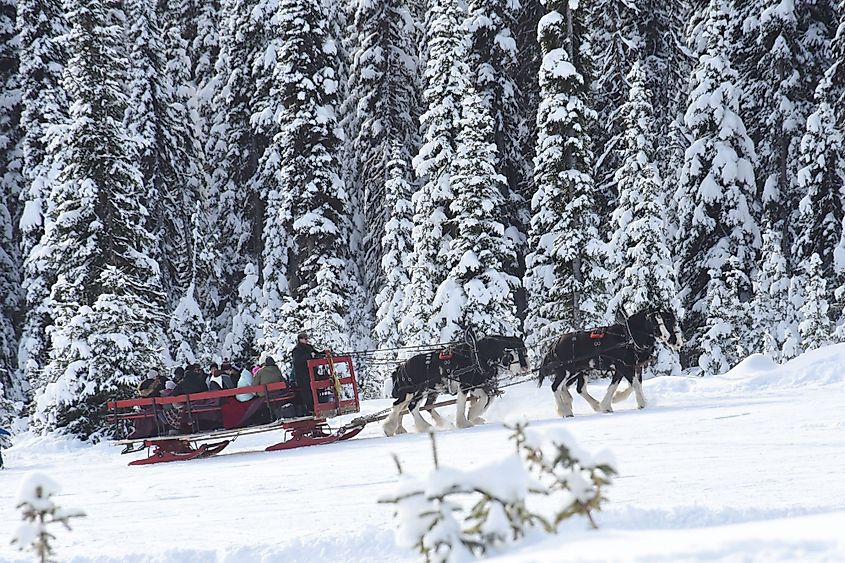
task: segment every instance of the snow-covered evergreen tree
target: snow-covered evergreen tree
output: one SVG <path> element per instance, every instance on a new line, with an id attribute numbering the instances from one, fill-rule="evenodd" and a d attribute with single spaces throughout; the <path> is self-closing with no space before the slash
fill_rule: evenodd
<path id="1" fill-rule="evenodd" d="M 515 293 L 519 286 L 519 279 L 507 273 L 507 266 L 516 261 L 515 243 L 506 235 L 502 218 L 506 217 L 506 177 L 496 172 L 497 148 L 495 143 L 494 121 L 482 96 L 471 89 L 463 99 L 460 129 L 456 140 L 457 150 L 451 169 L 451 185 L 454 198 L 450 206 L 453 236 L 447 255 L 450 271 L 446 279 L 440 284 L 435 297 L 435 315 L 433 319 L 440 330 L 440 342 L 456 341 L 463 330 L 470 329 L 477 335 L 515 335 L 521 331 L 516 313 Z"/>
<path id="2" fill-rule="evenodd" d="M 800 195 L 797 235 L 792 250 L 797 267 L 804 271 L 808 270 L 810 258 L 815 254 L 820 258 L 821 276 L 826 280 L 828 291 L 838 290 L 845 282 L 845 233 L 843 229 L 844 210 L 843 189 L 845 182 L 845 68 L 845 19 L 833 41 L 834 62 L 828 70 L 816 91 L 816 109 L 807 119 L 806 130 L 800 144 L 797 189 Z M 831 313 L 837 321 L 843 308 L 839 301 L 832 301 Z"/>
<path id="3" fill-rule="evenodd" d="M 284 340 L 276 345 L 292 344 L 298 330 L 304 328 L 314 332 L 316 340 L 336 350 L 347 349 L 350 297 L 356 292 L 354 273 L 349 264 L 349 238 L 350 232 L 348 199 L 336 154 L 340 140 L 336 117 L 338 78 L 335 70 L 336 40 L 327 33 L 329 27 L 322 5 L 305 0 L 282 0 L 274 19 L 279 40 L 271 99 L 275 105 L 274 118 L 280 129 L 268 149 L 279 156 L 279 174 L 270 190 L 278 192 L 267 203 L 264 239 L 264 276 L 265 296 L 276 295 L 266 303 L 271 316 L 279 320 Z"/>
<path id="4" fill-rule="evenodd" d="M 86 438 L 102 429 L 102 403 L 109 397 L 127 396 L 149 367 L 159 365 L 159 352 L 162 344 L 163 298 L 158 264 L 150 257 L 155 240 L 147 228 L 149 217 L 143 201 L 142 177 L 138 169 L 132 143 L 125 135 L 122 124 L 126 103 L 122 88 L 128 67 L 122 25 L 124 15 L 114 1 L 82 0 L 71 5 L 68 17 L 71 29 L 68 39 L 69 59 L 63 82 L 73 103 L 70 109 L 71 120 L 62 138 L 64 168 L 50 193 L 47 239 L 53 249 L 57 278 L 50 291 L 55 313 L 51 334 L 52 348 L 46 372 L 48 383 L 38 394 L 36 416 L 38 424 L 47 429 L 62 429 Z"/>
<path id="5" fill-rule="evenodd" d="M 197 363 L 203 366 L 207 366 L 218 351 L 216 344 L 216 339 L 210 322 L 205 319 L 201 308 L 196 299 L 193 286 L 189 286 L 188 290 L 179 302 L 171 314 L 168 329 L 168 336 L 173 350 L 172 359 L 178 365 L 183 366 L 192 363 Z"/>
<path id="6" fill-rule="evenodd" d="M 645 309 L 671 311 L 680 318 L 680 304 L 677 297 L 677 285 L 667 236 L 666 209 L 661 183 L 655 162 L 655 136 L 653 131 L 654 113 L 649 92 L 645 89 L 646 75 L 640 63 L 634 63 L 627 78 L 631 86 L 626 104 L 621 108 L 626 124 L 624 162 L 614 177 L 619 190 L 618 205 L 612 217 L 615 226 L 610 242 L 610 263 L 608 267 L 617 283 L 614 297 L 610 300 L 608 313 L 612 318 L 618 310 L 629 316 Z M 672 372 L 678 363 L 677 354 L 661 349 L 660 367 L 662 371 Z"/>
<path id="7" fill-rule="evenodd" d="M 799 327 L 802 350 L 812 350 L 830 344 L 833 331 L 833 326 L 829 317 L 829 308 L 827 282 L 823 273 L 823 264 L 819 254 L 813 253 L 805 264 L 804 303 L 800 310 L 801 320 Z"/>
<path id="8" fill-rule="evenodd" d="M 412 186 L 408 181 L 410 164 L 406 159 L 406 149 L 397 142 L 388 165 L 389 178 L 385 185 L 385 205 L 389 212 L 389 219 L 385 225 L 381 251 L 382 257 L 380 266 L 384 277 L 384 282 L 376 298 L 376 322 L 374 334 L 377 345 L 381 348 L 395 348 L 403 345 L 405 340 L 400 328 L 407 306 L 407 292 L 410 281 L 409 261 L 413 248 L 411 233 L 413 229 L 413 207 L 411 203 Z"/>
<path id="9" fill-rule="evenodd" d="M 18 360 L 25 380 L 37 388 L 43 384 L 42 371 L 47 362 L 49 345 L 46 329 L 52 322 L 49 300 L 50 288 L 56 276 L 51 269 L 50 249 L 41 244 L 45 228 L 47 201 L 51 185 L 63 165 L 55 153 L 56 126 L 63 124 L 66 118 L 68 103 L 60 81 L 66 59 L 63 39 L 67 31 L 64 11 L 60 0 L 18 0 L 17 5 L 17 26 L 19 30 L 20 52 L 19 81 L 22 105 L 20 123 L 22 135 L 21 147 L 23 158 L 24 187 L 20 195 L 23 207 L 20 223 L 22 258 L 24 262 L 22 274 L 26 309 L 19 350 Z"/>
<path id="10" fill-rule="evenodd" d="M 128 130 L 138 145 L 139 167 L 144 177 L 144 188 L 149 202 L 150 227 L 158 238 L 158 248 L 155 257 L 161 265 L 164 289 L 174 303 L 187 290 L 192 281 L 193 265 L 193 245 L 190 220 L 194 203 L 197 199 L 198 169 L 188 113 L 183 105 L 176 102 L 175 89 L 165 67 L 165 49 L 154 0 L 132 0 L 126 4 L 131 25 L 129 32 L 131 42 L 129 98 L 125 120 Z"/>
<path id="11" fill-rule="evenodd" d="M 504 265 L 508 274 L 521 276 L 525 273 L 518 255 L 524 255 L 525 232 L 527 228 L 527 217 L 523 212 L 527 201 L 522 194 L 526 183 L 532 174 L 531 161 L 522 155 L 525 141 L 529 112 L 520 104 L 524 101 L 517 82 L 516 71 L 519 52 L 515 34 L 517 13 L 523 8 L 520 0 L 470 0 L 467 4 L 467 16 L 463 25 L 469 42 L 467 55 L 474 86 L 493 121 L 495 151 L 493 164 L 497 172 L 506 178 L 505 191 L 506 205 L 502 211 L 507 235 L 512 238 L 516 251 L 511 262 Z M 529 40 L 536 44 L 535 38 Z"/>
<path id="12" fill-rule="evenodd" d="M 259 340 L 263 340 L 261 313 L 263 309 L 263 295 L 259 281 L 258 271 L 255 265 L 249 263 L 245 269 L 243 279 L 238 289 L 238 298 L 239 308 L 232 321 L 232 329 L 226 336 L 222 355 L 243 361 L 258 359 L 258 349 L 256 345 Z"/>
<path id="13" fill-rule="evenodd" d="M 744 93 L 742 101 L 750 136 L 756 145 L 759 163 L 757 175 L 759 199 L 765 207 L 766 216 L 775 229 L 783 230 L 786 238 L 783 242 L 787 248 L 791 245 L 792 231 L 786 227 L 796 203 L 795 178 L 798 148 L 807 112 L 807 97 L 812 94 L 806 87 L 807 79 L 803 74 L 807 56 L 800 41 L 798 26 L 798 11 L 801 7 L 791 0 L 750 3 L 759 13 L 750 13 L 744 30 L 747 42 L 753 42 L 744 65 L 742 78 Z"/>
<path id="14" fill-rule="evenodd" d="M 409 344 L 430 344 L 439 341 L 439 328 L 432 323 L 435 290 L 446 278 L 448 270 L 444 257 L 452 236 L 447 224 L 449 216 L 448 206 L 454 195 L 451 188 L 450 167 L 455 156 L 457 129 L 460 118 L 460 105 L 468 85 L 469 70 L 466 60 L 466 46 L 462 40 L 460 29 L 462 14 L 457 4 L 448 0 L 429 0 L 426 27 L 427 60 L 424 73 L 425 85 L 423 95 L 427 111 L 420 117 L 425 141 L 412 162 L 422 185 L 413 197 L 414 213 L 413 241 L 414 249 L 411 259 L 411 270 L 408 313 L 402 327 Z"/>
<path id="15" fill-rule="evenodd" d="M 692 88 L 688 100 L 685 122 L 693 140 L 686 152 L 675 196 L 680 225 L 676 234 L 677 269 L 686 316 L 685 328 L 690 334 L 690 353 L 692 361 L 703 350 L 701 338 L 720 323 L 714 315 L 726 315 L 724 311 L 716 311 L 710 304 L 715 294 L 726 307 L 736 302 L 745 304 L 751 298 L 750 287 L 738 282 L 739 295 L 724 296 L 711 287 L 717 280 L 728 279 L 728 272 L 722 270 L 729 258 L 735 258 L 744 279 L 749 279 L 760 243 L 759 229 L 748 205 L 755 192 L 754 149 L 739 113 L 739 97 L 736 86 L 737 75 L 728 62 L 727 28 L 733 13 L 727 0 L 712 0 L 704 31 L 707 47 L 701 55 L 692 79 Z M 748 331 L 749 322 L 741 322 L 733 326 L 739 331 Z M 711 271 L 722 272 L 724 276 L 713 277 Z M 706 371 L 719 372 L 714 366 Z M 745 342 L 745 334 L 739 340 Z"/>
<path id="16" fill-rule="evenodd" d="M 238 302 L 239 288 L 247 264 L 257 264 L 261 243 L 262 209 L 255 177 L 259 159 L 267 142 L 266 137 L 250 123 L 255 108 L 266 99 L 265 93 L 256 91 L 253 64 L 259 57 L 263 42 L 263 28 L 253 14 L 257 0 L 224 0 L 221 10 L 220 53 L 215 66 L 217 74 L 212 105 L 216 110 L 209 119 L 209 135 L 204 150 L 208 178 L 203 191 L 203 200 L 207 207 L 199 219 L 200 232 L 213 231 L 223 246 L 217 252 L 220 280 L 214 280 L 215 270 L 208 270 L 200 265 L 197 278 L 204 276 L 206 280 L 195 280 L 200 293 L 216 293 L 221 307 L 219 319 L 233 318 L 245 305 Z M 209 251 L 214 251 L 213 247 L 205 245 Z M 199 256 L 205 252 L 200 247 Z"/>
<path id="17" fill-rule="evenodd" d="M 796 334 L 796 312 L 789 297 L 790 277 L 786 258 L 783 253 L 780 232 L 769 227 L 763 232 L 760 264 L 753 281 L 754 300 L 752 305 L 754 330 L 752 334 L 754 343 L 751 349 L 756 352 L 767 354 L 775 360 L 779 360 L 790 334 Z"/>
<path id="18" fill-rule="evenodd" d="M 0 87 L 3 93 L 0 97 L 0 425 L 11 413 L 7 401 L 23 399 L 23 386 L 19 376 L 17 359 L 20 318 L 23 312 L 23 296 L 21 284 L 21 259 L 18 243 L 20 239 L 18 224 L 20 206 L 18 200 L 23 186 L 20 118 L 21 102 L 18 71 L 19 53 L 15 30 L 16 8 L 13 0 L 1 0 L 0 5 Z"/>
<path id="19" fill-rule="evenodd" d="M 601 205 L 603 212 L 609 213 L 615 204 L 619 190 L 615 178 L 624 158 L 626 121 L 622 108 L 628 99 L 628 91 L 631 86 L 627 77 L 633 64 L 643 56 L 644 40 L 637 24 L 641 14 L 636 4 L 627 0 L 597 0 L 589 4 L 590 43 L 594 46 L 594 82 L 592 86 L 597 117 L 591 125 L 591 135 L 595 149 L 595 180 L 597 187 L 597 204 Z"/>
<path id="20" fill-rule="evenodd" d="M 538 37 L 543 49 L 543 59 L 540 70 L 541 101 L 538 111 L 538 136 L 535 161 L 535 184 L 537 190 L 532 200 L 532 214 L 525 282 L 528 304 L 525 332 L 534 343 L 569 330 L 585 328 L 603 316 L 604 310 L 598 311 L 595 296 L 602 280 L 597 274 L 600 245 L 592 175 L 592 155 L 587 124 L 594 114 L 586 102 L 588 83 L 579 71 L 580 54 L 578 33 L 582 27 L 578 20 L 584 16 L 571 1 L 546 0 L 548 12 L 540 21 Z"/>
<path id="21" fill-rule="evenodd" d="M 724 373 L 751 352 L 748 339 L 741 327 L 748 322 L 750 303 L 742 302 L 738 297 L 750 287 L 750 283 L 740 261 L 736 258 L 731 258 L 723 264 L 722 270 L 711 269 L 709 273 L 710 279 L 706 289 L 705 298 L 709 308 L 709 314 L 705 317 L 699 341 L 700 353 L 698 363 L 703 375 L 716 375 Z"/>
<path id="22" fill-rule="evenodd" d="M 411 192 L 399 195 L 387 193 L 387 182 L 402 182 L 413 192 L 413 172 L 396 159 L 409 162 L 419 147 L 419 97 L 420 81 L 415 40 L 417 23 L 409 0 L 387 0 L 379 2 L 361 1 L 355 3 L 354 23 L 351 27 L 355 34 L 349 80 L 349 95 L 346 100 L 350 133 L 350 154 L 354 160 L 353 187 L 357 194 L 366 228 L 362 242 L 363 250 L 359 262 L 369 295 L 376 295 L 385 284 L 387 272 L 381 267 L 385 227 L 394 208 L 387 197 L 403 199 L 411 196 Z M 403 169 L 408 176 L 399 179 L 394 174 Z"/>

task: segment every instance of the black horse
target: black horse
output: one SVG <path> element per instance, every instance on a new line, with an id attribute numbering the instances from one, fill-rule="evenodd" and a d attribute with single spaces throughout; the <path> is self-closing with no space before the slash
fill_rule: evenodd
<path id="1" fill-rule="evenodd" d="M 406 432 L 401 422 L 403 410 L 407 407 L 414 419 L 415 427 L 419 432 L 428 431 L 432 426 L 423 419 L 419 411 L 424 399 L 427 407 L 434 403 L 438 395 L 444 393 L 457 395 L 456 408 L 456 426 L 464 428 L 483 421 L 481 416 L 490 405 L 496 386 L 497 374 L 500 369 L 509 369 L 513 374 L 526 373 L 529 369 L 524 341 L 519 337 L 489 336 L 476 341 L 472 340 L 443 349 L 413 356 L 396 367 L 392 374 L 392 384 L 393 410 L 384 423 L 385 434 L 389 436 Z M 435 424 L 442 426 L 447 422 L 431 407 L 430 412 Z M 468 398 L 471 403 L 468 414 L 466 408 Z"/>
<path id="2" fill-rule="evenodd" d="M 567 333 L 558 338 L 542 361 L 539 374 L 539 385 L 548 377 L 554 376 L 552 387 L 556 402 L 558 414 L 565 417 L 573 416 L 572 397 L 567 388 L 575 382 L 577 391 L 597 412 L 612 412 L 611 402 L 625 399 L 632 390 L 635 392 L 638 408 L 645 408 L 646 402 L 642 389 L 642 369 L 654 360 L 656 343 L 661 342 L 673 349 L 679 349 L 682 344 L 681 331 L 675 315 L 669 311 L 645 310 L 628 317 L 621 315 L 615 324 L 590 331 Z M 586 385 L 586 374 L 592 370 L 612 372 L 611 381 L 603 400 L 599 402 L 589 394 Z M 623 378 L 629 382 L 630 388 L 624 392 L 615 393 Z"/>

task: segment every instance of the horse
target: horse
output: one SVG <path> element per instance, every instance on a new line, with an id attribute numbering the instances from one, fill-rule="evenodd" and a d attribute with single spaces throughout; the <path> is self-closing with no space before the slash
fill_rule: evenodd
<path id="1" fill-rule="evenodd" d="M 419 413 L 424 398 L 426 407 L 433 405 L 438 395 L 444 393 L 456 395 L 456 427 L 466 428 L 485 421 L 481 417 L 491 404 L 496 385 L 496 377 L 500 368 L 507 369 L 514 374 L 523 374 L 530 371 L 524 342 L 520 337 L 488 336 L 475 341 L 471 341 L 439 350 L 416 355 L 399 364 L 391 374 L 392 384 L 393 407 L 383 426 L 386 435 L 391 436 L 407 432 L 402 425 L 403 410 L 407 407 L 413 417 L 416 430 L 420 432 L 430 431 L 431 426 Z M 447 422 L 431 407 L 430 413 L 435 424 L 442 427 Z M 466 407 L 468 400 L 470 404 L 468 413 Z"/>
<path id="2" fill-rule="evenodd" d="M 646 407 L 646 400 L 642 390 L 642 369 L 654 360 L 656 342 L 660 342 L 675 350 L 679 350 L 683 342 L 679 324 L 672 311 L 645 309 L 627 318 L 622 314 L 615 324 L 598 329 L 564 334 L 555 341 L 543 359 L 539 372 L 538 385 L 542 385 L 544 378 L 554 376 L 552 386 L 558 414 L 563 417 L 573 417 L 572 400 L 568 387 L 575 382 L 577 391 L 596 412 L 612 412 L 611 403 L 623 400 L 634 390 L 639 410 Z M 612 373 L 611 382 L 601 403 L 589 394 L 586 385 L 586 373 L 591 370 L 608 371 Z M 630 385 L 630 389 L 615 393 L 623 377 Z"/>

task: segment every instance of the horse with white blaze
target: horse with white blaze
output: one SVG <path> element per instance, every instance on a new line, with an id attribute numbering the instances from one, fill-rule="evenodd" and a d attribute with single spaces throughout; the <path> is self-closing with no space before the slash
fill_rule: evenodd
<path id="1" fill-rule="evenodd" d="M 556 339 L 543 359 L 539 372 L 538 386 L 547 378 L 554 377 L 552 387 L 559 416 L 573 417 L 572 403 L 573 399 L 568 387 L 575 382 L 577 391 L 596 412 L 612 412 L 611 403 L 625 399 L 633 389 L 639 409 L 646 407 L 646 400 L 642 390 L 642 369 L 654 360 L 656 343 L 660 342 L 677 351 L 683 343 L 680 327 L 674 314 L 670 311 L 654 310 L 643 310 L 629 317 L 621 315 L 616 324 L 592 330 L 567 333 Z M 601 403 L 589 394 L 586 385 L 586 374 L 592 370 L 612 372 L 611 382 Z M 631 386 L 623 392 L 615 393 L 623 377 Z"/>

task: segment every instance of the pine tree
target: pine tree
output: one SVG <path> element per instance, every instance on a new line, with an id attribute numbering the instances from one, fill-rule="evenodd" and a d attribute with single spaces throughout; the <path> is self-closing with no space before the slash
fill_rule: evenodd
<path id="1" fill-rule="evenodd" d="M 149 203 L 150 227 L 158 237 L 158 247 L 155 257 L 162 266 L 162 281 L 165 291 L 174 303 L 192 282 L 193 264 L 193 248 L 190 222 L 193 203 L 200 196 L 196 192 L 199 178 L 187 111 L 183 105 L 176 103 L 175 89 L 165 67 L 165 50 L 154 2 L 150 0 L 133 0 L 127 3 L 131 23 L 130 80 L 128 109 L 125 119 L 128 130 L 139 146 L 139 167 L 143 175 L 144 187 Z"/>
<path id="2" fill-rule="evenodd" d="M 271 191 L 277 192 L 267 203 L 264 239 L 264 274 L 265 296 L 275 294 L 285 300 L 282 310 L 268 297 L 267 307 L 277 319 L 281 319 L 287 344 L 291 343 L 301 327 L 318 333 L 320 342 L 336 350 L 344 350 L 348 345 L 348 321 L 350 298 L 356 290 L 354 272 L 349 265 L 349 207 L 337 156 L 339 142 L 336 117 L 338 78 L 335 68 L 336 42 L 328 33 L 328 24 L 321 6 L 306 0 L 282 0 L 275 18 L 279 41 L 271 99 L 275 105 L 275 117 L 279 130 L 268 149 L 279 156 L 279 175 Z M 273 229 L 272 223 L 279 223 L 278 231 Z"/>
<path id="3" fill-rule="evenodd" d="M 701 352 L 698 358 L 698 363 L 703 375 L 716 375 L 724 373 L 741 360 L 750 351 L 746 346 L 740 326 L 747 322 L 749 304 L 741 302 L 738 296 L 750 283 L 745 273 L 740 269 L 742 265 L 737 258 L 731 258 L 723 264 L 722 272 L 712 268 L 709 272 L 710 277 L 705 296 L 709 313 L 705 318 L 698 343 Z"/>
<path id="4" fill-rule="evenodd" d="M 519 62 L 514 70 L 518 95 L 517 105 L 523 114 L 523 129 L 520 141 L 520 155 L 529 169 L 522 185 L 518 187 L 522 202 L 519 211 L 520 223 L 524 226 L 523 231 L 527 232 L 530 221 L 528 210 L 534 190 L 533 181 L 533 163 L 537 134 L 537 117 L 536 113 L 540 97 L 539 76 L 537 70 L 541 67 L 542 51 L 537 36 L 538 25 L 541 18 L 545 13 L 541 0 L 521 0 L 521 9 L 517 11 L 517 18 L 514 31 L 518 51 L 517 58 Z M 524 291 L 519 300 L 524 302 Z M 524 303 L 520 303 L 520 309 L 524 310 Z M 522 255 L 526 251 L 523 244 Z"/>
<path id="5" fill-rule="evenodd" d="M 760 265 L 756 273 L 753 283 L 754 300 L 752 304 L 753 310 L 753 351 L 767 354 L 775 360 L 779 361 L 790 334 L 795 334 L 796 312 L 789 297 L 790 277 L 786 258 L 782 252 L 781 233 L 768 226 L 763 233 Z"/>
<path id="6" fill-rule="evenodd" d="M 600 318 L 603 311 L 598 313 L 594 297 L 600 278 L 596 275 L 599 247 L 592 169 L 592 155 L 587 124 L 595 115 L 585 101 L 588 89 L 587 81 L 578 69 L 582 54 L 579 47 L 580 14 L 569 1 L 547 0 L 548 13 L 541 20 L 538 33 L 544 54 L 540 72 L 541 101 L 538 111 L 538 136 L 535 161 L 535 183 L 537 190 L 532 200 L 532 216 L 525 277 L 528 306 L 524 332 L 536 342 L 572 329 L 581 329 Z"/>
<path id="7" fill-rule="evenodd" d="M 615 205 L 619 190 L 615 180 L 616 171 L 621 167 L 625 145 L 625 118 L 622 108 L 628 98 L 629 83 L 628 76 L 634 62 L 643 57 L 644 40 L 636 23 L 643 15 L 635 5 L 627 0 L 597 0 L 590 3 L 590 43 L 595 46 L 594 59 L 594 106 L 597 110 L 597 117 L 591 125 L 591 135 L 596 154 L 595 169 L 595 179 L 598 193 L 597 204 L 609 212 Z"/>
<path id="8" fill-rule="evenodd" d="M 474 86 L 493 121 L 495 151 L 493 164 L 497 172 L 506 178 L 505 190 L 506 206 L 503 211 L 506 230 L 515 243 L 517 254 L 524 254 L 523 244 L 527 227 L 527 219 L 521 211 L 526 202 L 522 192 L 532 172 L 531 161 L 522 156 L 528 113 L 520 104 L 522 97 L 516 77 L 516 71 L 519 52 L 515 31 L 517 14 L 522 7 L 519 0 L 470 0 L 467 5 L 467 17 L 462 25 L 469 41 L 467 55 Z M 518 256 L 514 254 L 512 262 L 505 265 L 507 273 L 522 277 L 525 268 L 520 267 Z"/>
<path id="9" fill-rule="evenodd" d="M 817 109 L 807 120 L 807 130 L 802 140 L 800 150 L 800 169 L 797 174 L 798 190 L 804 194 L 799 204 L 799 225 L 793 251 L 796 263 L 806 269 L 806 263 L 815 253 L 820 259 L 821 275 L 831 283 L 832 289 L 842 284 L 845 265 L 845 256 L 838 256 L 842 254 L 843 222 L 845 215 L 841 190 L 845 182 L 845 129 L 837 125 L 833 108 L 822 98 Z"/>
<path id="10" fill-rule="evenodd" d="M 691 65 L 694 61 L 684 46 L 685 42 L 683 28 L 686 5 L 685 0 L 648 0 L 637 3 L 638 11 L 637 24 L 642 43 L 639 59 L 646 78 L 646 87 L 659 102 L 654 104 L 656 123 L 654 129 L 659 136 L 666 135 L 672 121 L 678 114 L 684 102 L 685 91 L 691 71 Z"/>
<path id="11" fill-rule="evenodd" d="M 755 156 L 753 144 L 747 134 L 739 113 L 739 101 L 736 86 L 737 75 L 727 60 L 727 29 L 732 13 L 725 0 L 712 0 L 704 34 L 708 44 L 693 75 L 685 121 L 693 141 L 686 151 L 675 197 L 679 218 L 679 225 L 676 237 L 677 267 L 686 317 L 685 328 L 693 336 L 689 340 L 691 357 L 695 358 L 702 349 L 700 340 L 708 329 L 718 325 L 717 312 L 709 304 L 715 291 L 708 288 L 714 283 L 710 270 L 720 272 L 730 257 L 736 257 L 741 275 L 736 274 L 738 296 L 718 296 L 722 303 L 746 303 L 751 296 L 750 285 L 744 287 L 742 279 L 749 279 L 760 243 L 759 230 L 748 206 L 755 189 L 753 162 Z M 733 326 L 738 330 L 747 331 L 749 323 L 741 322 Z"/>
<path id="12" fill-rule="evenodd" d="M 23 385 L 19 377 L 17 359 L 20 317 L 23 311 L 23 296 L 21 284 L 21 257 L 17 243 L 20 239 L 18 224 L 19 216 L 18 200 L 23 186 L 20 119 L 21 105 L 18 70 L 19 54 L 15 34 L 16 7 L 14 1 L 2 0 L 0 4 L 0 88 L 4 92 L 0 99 L 0 424 L 4 423 L 11 410 L 7 401 L 23 399 Z"/>
<path id="13" fill-rule="evenodd" d="M 466 50 L 459 31 L 462 16 L 456 4 L 448 0 L 430 0 L 426 25 L 427 60 L 424 75 L 425 87 L 423 95 L 427 111 L 420 117 L 425 141 L 412 162 L 422 185 L 412 198 L 414 207 L 413 252 L 411 259 L 411 277 L 408 313 L 402 328 L 407 337 L 407 344 L 429 344 L 439 341 L 441 327 L 432 322 L 435 290 L 446 278 L 449 269 L 442 261 L 442 250 L 448 248 L 453 234 L 447 225 L 449 217 L 448 205 L 453 198 L 449 169 L 454 158 L 458 124 L 460 120 L 460 104 L 467 88 L 469 71 L 466 61 Z"/>
<path id="14" fill-rule="evenodd" d="M 785 228 L 791 221 L 790 215 L 796 204 L 795 177 L 798 150 L 807 112 L 809 92 L 805 86 L 807 78 L 803 75 L 808 54 L 804 51 L 798 31 L 798 9 L 793 2 L 768 1 L 751 3 L 758 12 L 749 14 L 751 21 L 759 21 L 756 26 L 746 25 L 746 41 L 751 43 L 742 77 L 744 89 L 743 103 L 750 136 L 755 143 L 759 157 L 757 196 L 765 207 L 765 213 L 773 228 L 784 231 L 784 245 L 789 248 L 793 235 L 791 230 Z"/>
<path id="15" fill-rule="evenodd" d="M 266 99 L 266 92 L 258 91 L 252 64 L 260 58 L 265 30 L 252 15 L 258 3 L 254 0 L 224 0 L 221 9 L 220 52 L 215 68 L 217 73 L 213 102 L 216 112 L 210 117 L 209 136 L 204 148 L 208 179 L 205 184 L 198 226 L 200 232 L 213 231 L 226 250 L 217 253 L 220 279 L 215 279 L 218 269 L 198 268 L 195 282 L 202 293 L 216 293 L 221 309 L 218 319 L 234 318 L 245 305 L 239 302 L 238 288 L 247 264 L 259 264 L 263 210 L 256 173 L 267 139 L 252 119 L 253 114 Z M 214 251 L 213 246 L 205 244 L 205 250 Z M 201 246 L 198 256 L 207 254 Z"/>
<path id="16" fill-rule="evenodd" d="M 799 327 L 802 348 L 806 351 L 811 350 L 830 344 L 833 331 L 828 310 L 829 308 L 827 282 L 823 274 L 822 261 L 819 255 L 814 252 L 805 264 L 804 291 L 804 303 L 800 310 L 801 320 Z"/>
<path id="17" fill-rule="evenodd" d="M 619 281 L 615 295 L 610 301 L 608 313 L 612 316 L 619 310 L 629 316 L 645 309 L 671 311 L 680 317 L 680 306 L 677 296 L 677 287 L 670 250 L 667 244 L 666 210 L 661 183 L 655 162 L 655 136 L 653 131 L 654 113 L 649 93 L 645 88 L 646 76 L 641 64 L 635 62 L 627 78 L 631 86 L 627 103 L 621 108 L 626 122 L 624 162 L 615 175 L 615 181 L 619 189 L 619 203 L 612 216 L 615 227 L 610 242 L 610 255 L 616 262 L 611 264 L 613 278 Z M 662 350 L 663 370 L 672 372 L 678 363 L 677 353 L 673 359 L 669 350 Z"/>
<path id="18" fill-rule="evenodd" d="M 807 118 L 806 131 L 801 141 L 797 177 L 797 189 L 800 195 L 797 235 L 792 250 L 797 266 L 806 272 L 811 257 L 815 254 L 820 258 L 821 276 L 826 280 L 828 291 L 839 290 L 845 283 L 845 231 L 842 226 L 845 215 L 842 191 L 845 181 L 845 68 L 845 19 L 831 44 L 835 60 L 816 89 L 816 110 Z M 843 308 L 839 301 L 832 301 L 831 313 L 833 318 L 838 320 Z"/>
<path id="19" fill-rule="evenodd" d="M 404 146 L 395 141 L 391 159 L 388 163 L 389 179 L 385 184 L 385 205 L 390 213 L 381 242 L 382 248 L 381 270 L 385 281 L 376 298 L 376 316 L 377 322 L 374 329 L 374 337 L 379 348 L 395 348 L 403 345 L 405 340 L 400 328 L 407 306 L 407 288 L 410 283 L 409 260 L 412 251 L 413 207 L 411 203 L 412 185 L 408 182 L 409 164 Z"/>
<path id="20" fill-rule="evenodd" d="M 263 295 L 259 281 L 258 271 L 255 265 L 249 263 L 245 269 L 243 279 L 238 289 L 238 298 L 239 308 L 232 321 L 232 329 L 226 336 L 223 349 L 224 355 L 244 361 L 255 359 L 259 360 L 257 344 L 259 340 L 263 340 L 261 312 L 264 308 L 263 303 Z"/>
<path id="21" fill-rule="evenodd" d="M 364 229 L 359 265 L 369 296 L 376 296 L 384 288 L 397 282 L 382 265 L 386 228 L 396 203 L 410 197 L 415 185 L 412 171 L 407 165 L 419 147 L 418 123 L 420 107 L 419 93 L 420 81 L 415 40 L 417 22 L 409 0 L 388 0 L 383 2 L 358 2 L 353 17 L 354 43 L 349 74 L 349 94 L 345 102 L 350 140 L 350 155 L 353 161 L 351 186 L 362 214 Z M 390 341 L 397 345 L 398 332 L 388 336 L 383 330 L 392 330 L 384 323 L 384 314 L 376 314 L 382 329 L 377 330 L 377 342 Z M 389 194 L 387 185 L 391 181 L 396 188 L 409 192 Z M 400 170 L 407 175 L 402 178 L 395 176 Z M 368 311 L 365 316 L 371 316 L 376 311 Z"/>
<path id="22" fill-rule="evenodd" d="M 435 299 L 435 321 L 441 329 L 440 341 L 448 342 L 457 340 L 463 330 L 471 330 L 477 335 L 514 335 L 520 333 L 519 321 L 516 315 L 515 292 L 519 286 L 519 280 L 506 272 L 506 266 L 515 262 L 515 244 L 507 237 L 502 219 L 506 206 L 506 177 L 496 172 L 497 150 L 494 140 L 494 122 L 482 97 L 471 89 L 462 102 L 462 116 L 456 141 L 457 149 L 451 172 L 451 182 L 454 199 L 450 205 L 454 234 L 447 255 L 450 272 L 438 289 Z"/>
<path id="23" fill-rule="evenodd" d="M 68 15 L 71 29 L 68 39 L 69 59 L 64 81 L 73 103 L 70 109 L 71 121 L 63 136 L 64 168 L 50 194 L 48 241 L 53 249 L 57 278 L 51 290 L 51 299 L 55 304 L 55 323 L 51 330 L 53 346 L 47 372 L 48 383 L 38 396 L 36 422 L 47 429 L 62 429 L 85 438 L 102 429 L 102 404 L 107 398 L 127 396 L 148 368 L 159 364 L 158 352 L 162 344 L 163 300 L 158 265 L 150 256 L 155 239 L 147 229 L 149 217 L 141 199 L 145 197 L 132 143 L 124 134 L 122 122 L 127 103 L 122 90 L 127 68 L 121 23 L 124 17 L 115 3 L 96 0 L 83 0 L 73 5 Z"/>
<path id="24" fill-rule="evenodd" d="M 43 383 L 42 371 L 48 360 L 49 343 L 45 328 L 53 323 L 49 297 L 50 289 L 56 274 L 51 270 L 50 249 L 42 244 L 46 218 L 46 205 L 51 185 L 63 165 L 54 151 L 57 127 L 65 122 L 68 104 L 64 89 L 60 83 L 66 56 L 63 39 L 67 31 L 62 2 L 58 0 L 19 0 L 17 4 L 17 26 L 19 30 L 20 52 L 19 81 L 22 104 L 20 122 L 22 137 L 21 144 L 24 185 L 20 196 L 23 206 L 20 222 L 23 288 L 26 294 L 24 323 L 21 335 L 18 360 L 24 379 L 39 388 Z"/>
<path id="25" fill-rule="evenodd" d="M 205 366 L 209 364 L 217 351 L 215 339 L 211 323 L 205 319 L 202 310 L 195 297 L 194 288 L 190 285 L 188 290 L 180 300 L 170 316 L 168 335 L 173 350 L 172 359 L 177 365 L 185 365 L 195 363 Z"/>

